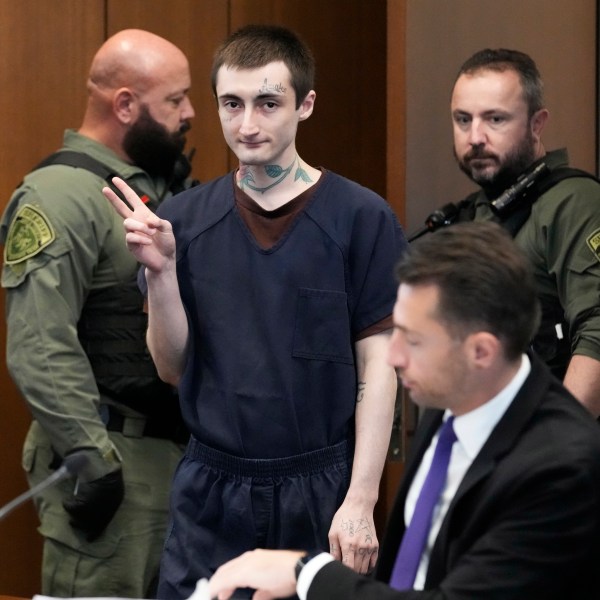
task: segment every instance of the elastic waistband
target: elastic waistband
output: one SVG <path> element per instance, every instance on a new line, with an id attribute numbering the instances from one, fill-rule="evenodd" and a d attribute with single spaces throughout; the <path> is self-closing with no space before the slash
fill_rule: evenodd
<path id="1" fill-rule="evenodd" d="M 288 457 L 268 459 L 251 459 L 234 456 L 206 446 L 191 436 L 186 452 L 186 456 L 191 459 L 200 461 L 209 466 L 238 477 L 269 478 L 314 474 L 336 466 L 346 467 L 351 459 L 353 451 L 353 445 L 350 440 L 345 440 L 335 445 L 326 447 L 322 449 Z"/>

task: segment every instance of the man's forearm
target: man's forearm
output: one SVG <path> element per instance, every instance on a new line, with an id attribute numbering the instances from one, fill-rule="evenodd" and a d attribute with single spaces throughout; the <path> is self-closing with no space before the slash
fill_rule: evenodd
<path id="1" fill-rule="evenodd" d="M 572 357 L 564 379 L 564 386 L 596 417 L 600 416 L 600 361 L 590 357 L 576 354 Z"/>
<path id="2" fill-rule="evenodd" d="M 147 343 L 161 379 L 173 385 L 177 385 L 183 372 L 185 365 L 189 332 L 187 318 L 180 296 L 175 267 L 174 263 L 172 267 L 159 274 L 153 273 L 146 268 L 146 278 L 148 286 L 148 322 Z"/>
<path id="3" fill-rule="evenodd" d="M 397 386 L 397 380 L 394 369 L 386 363 L 389 336 L 386 332 L 361 341 L 357 343 L 358 369 L 358 388 L 356 411 L 356 440 L 355 455 L 349 494 L 373 495 L 373 505 L 376 501 L 379 485 L 389 445 Z"/>
<path id="4" fill-rule="evenodd" d="M 345 498 L 333 519 L 329 533 L 330 551 L 333 557 L 360 573 L 366 573 L 374 567 L 377 558 L 379 545 L 373 521 L 373 511 L 378 498 L 379 485 L 389 443 L 397 382 L 394 371 L 386 362 L 388 339 L 387 334 L 379 334 L 360 341 L 356 344 L 358 387 L 355 421 L 356 441 L 350 485 Z"/>

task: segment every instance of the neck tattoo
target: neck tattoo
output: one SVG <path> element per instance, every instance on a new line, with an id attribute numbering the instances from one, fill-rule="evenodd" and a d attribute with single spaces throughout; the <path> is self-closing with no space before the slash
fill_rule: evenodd
<path id="1" fill-rule="evenodd" d="M 292 163 L 285 169 L 278 165 L 266 165 L 264 168 L 267 175 L 276 181 L 266 186 L 260 187 L 255 184 L 255 180 L 252 171 L 248 170 L 240 179 L 238 184 L 241 189 L 248 188 L 262 194 L 284 181 L 291 171 L 295 163 L 298 162 L 294 178 L 294 182 L 300 179 L 307 183 L 312 181 L 306 170 L 300 164 L 297 154 Z"/>

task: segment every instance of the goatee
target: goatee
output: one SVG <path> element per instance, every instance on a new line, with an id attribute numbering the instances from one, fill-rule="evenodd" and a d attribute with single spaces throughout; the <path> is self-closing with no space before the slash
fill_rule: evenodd
<path id="1" fill-rule="evenodd" d="M 475 146 L 460 159 L 454 149 L 454 155 L 460 168 L 469 178 L 480 186 L 489 198 L 494 198 L 514 183 L 517 179 L 535 160 L 535 145 L 530 133 L 502 159 L 495 155 L 484 150 L 482 146 Z M 496 170 L 491 173 L 480 171 L 475 164 L 478 159 L 496 163 Z"/>

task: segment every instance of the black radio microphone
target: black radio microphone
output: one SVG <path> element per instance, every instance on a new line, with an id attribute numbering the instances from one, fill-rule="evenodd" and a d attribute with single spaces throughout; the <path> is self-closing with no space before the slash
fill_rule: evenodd
<path id="1" fill-rule="evenodd" d="M 433 212 L 426 218 L 424 227 L 413 234 L 408 238 L 408 242 L 411 242 L 417 239 L 426 233 L 435 231 L 441 227 L 452 224 L 459 213 L 459 208 L 456 204 L 448 203 Z"/>
<path id="2" fill-rule="evenodd" d="M 504 191 L 498 198 L 490 202 L 490 206 L 496 215 L 501 216 L 511 209 L 513 202 L 523 196 L 526 192 L 536 181 L 536 180 L 548 170 L 545 163 L 539 163 L 532 171 L 521 176 L 517 182 Z"/>
<path id="3" fill-rule="evenodd" d="M 34 496 L 48 487 L 55 484 L 68 477 L 75 477 L 88 465 L 88 459 L 84 454 L 76 452 L 65 457 L 60 467 L 48 477 L 27 491 L 0 508 L 0 521 L 16 508 Z"/>

